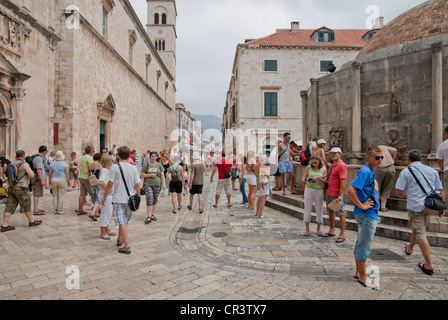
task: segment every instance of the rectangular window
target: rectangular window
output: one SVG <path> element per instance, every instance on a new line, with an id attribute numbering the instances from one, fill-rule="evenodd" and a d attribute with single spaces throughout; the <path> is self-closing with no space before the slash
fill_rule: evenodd
<path id="1" fill-rule="evenodd" d="M 333 63 L 333 61 L 320 61 L 320 71 L 323 72 L 328 72 L 328 67 L 330 63 Z"/>
<path id="2" fill-rule="evenodd" d="M 264 63 L 264 71 L 278 71 L 277 60 L 265 60 Z"/>
<path id="3" fill-rule="evenodd" d="M 335 33 L 331 31 L 319 31 L 318 34 L 318 41 L 321 42 L 331 42 L 335 41 Z"/>
<path id="4" fill-rule="evenodd" d="M 54 140 L 53 144 L 55 145 L 59 145 L 59 123 L 54 123 Z"/>
<path id="5" fill-rule="evenodd" d="M 103 7 L 103 21 L 102 26 L 103 36 L 106 40 L 107 38 L 107 30 L 108 14 L 107 10 Z"/>
<path id="6" fill-rule="evenodd" d="M 269 117 L 277 117 L 278 115 L 278 93 L 276 92 L 265 92 L 264 95 L 264 103 L 265 109 L 264 116 Z"/>

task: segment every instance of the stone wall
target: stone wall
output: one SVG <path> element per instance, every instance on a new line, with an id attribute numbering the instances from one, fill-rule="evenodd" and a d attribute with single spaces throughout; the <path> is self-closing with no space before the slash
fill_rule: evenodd
<path id="1" fill-rule="evenodd" d="M 426 158 L 433 159 L 436 148 L 434 140 L 441 139 L 443 127 L 436 121 L 442 118 L 445 126 L 448 122 L 448 35 L 440 35 L 406 45 L 381 50 L 348 63 L 340 70 L 333 74 L 318 79 L 315 86 L 304 92 L 304 104 L 307 108 L 307 137 L 318 136 L 328 141 L 327 149 L 335 146 L 342 147 L 346 163 L 359 163 L 363 159 L 365 151 L 370 144 L 394 146 L 399 151 L 397 164 L 406 166 L 407 152 L 412 149 L 419 149 Z M 435 42 L 439 43 L 442 56 L 441 78 L 434 82 L 433 67 Z M 435 112 L 434 92 L 439 92 L 443 97 L 442 106 Z M 442 93 L 432 85 L 441 82 Z M 358 104 L 360 113 L 358 121 L 354 112 Z M 357 69 L 360 74 L 360 81 L 356 81 Z M 361 148 L 357 150 L 354 144 L 358 141 Z M 358 89 L 360 97 L 357 104 L 356 95 Z"/>

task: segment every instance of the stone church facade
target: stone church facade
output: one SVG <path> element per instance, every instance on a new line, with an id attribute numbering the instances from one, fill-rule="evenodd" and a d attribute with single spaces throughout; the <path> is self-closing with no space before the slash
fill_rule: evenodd
<path id="1" fill-rule="evenodd" d="M 52 150 L 62 150 L 67 156 L 72 150 L 80 154 L 87 145 L 92 145 L 98 150 L 103 147 L 110 148 L 113 144 L 126 145 L 140 153 L 148 149 L 159 150 L 169 147 L 176 142 L 169 141 L 170 134 L 174 128 L 176 87 L 175 83 L 176 1 L 148 1 L 148 24 L 145 30 L 128 0 L 50 0 L 37 2 L 33 0 L 1 0 L 0 5 L 0 27 L 2 39 L 0 43 L 1 87 L 0 133 L 1 137 L 0 153 L 13 159 L 15 150 L 24 149 L 28 154 L 36 152 L 39 145 L 46 145 Z M 160 48 L 151 36 L 165 28 L 172 31 L 163 35 L 165 46 Z M 161 20 L 156 24 L 155 17 L 159 9 L 164 13 L 163 26 Z"/>

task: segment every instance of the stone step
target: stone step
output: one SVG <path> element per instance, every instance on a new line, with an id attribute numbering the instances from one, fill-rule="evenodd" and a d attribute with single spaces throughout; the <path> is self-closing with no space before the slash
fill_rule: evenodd
<path id="1" fill-rule="evenodd" d="M 378 224 L 377 228 L 376 235 L 405 241 L 410 241 L 411 233 L 406 212 L 394 211 L 389 211 L 384 213 L 381 212 L 380 216 L 383 216 L 382 222 Z M 272 192 L 270 197 L 266 201 L 266 206 L 287 214 L 302 220 L 304 216 L 304 203 L 303 196 L 293 195 L 289 195 L 283 196 L 279 193 Z M 429 229 L 427 235 L 429 241 L 432 246 L 448 247 L 448 223 L 446 217 L 439 218 L 437 217 L 432 217 Z M 346 212 L 346 230 L 357 231 L 357 224 L 353 212 L 353 206 L 347 205 L 345 210 Z M 324 202 L 324 208 L 323 221 L 324 225 L 329 225 L 329 218 L 326 212 L 326 206 Z M 316 223 L 316 214 L 313 206 L 311 222 Z M 339 219 L 336 219 L 336 227 L 339 228 Z"/>

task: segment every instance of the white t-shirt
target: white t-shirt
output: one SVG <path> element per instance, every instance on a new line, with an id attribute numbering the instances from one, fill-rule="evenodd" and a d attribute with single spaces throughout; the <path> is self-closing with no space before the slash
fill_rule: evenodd
<path id="1" fill-rule="evenodd" d="M 438 157 L 436 158 L 444 161 L 444 171 L 448 171 L 448 140 L 445 140 L 439 147 L 436 156 Z"/>
<path id="2" fill-rule="evenodd" d="M 118 165 L 113 165 L 110 170 L 109 175 L 109 181 L 114 183 L 114 189 L 112 195 L 112 203 L 128 203 L 128 195 L 124 184 L 122 180 L 120 169 Z M 120 165 L 122 169 L 130 195 L 134 195 L 135 193 L 134 185 L 141 182 L 141 180 L 136 167 L 128 163 L 120 162 Z"/>

